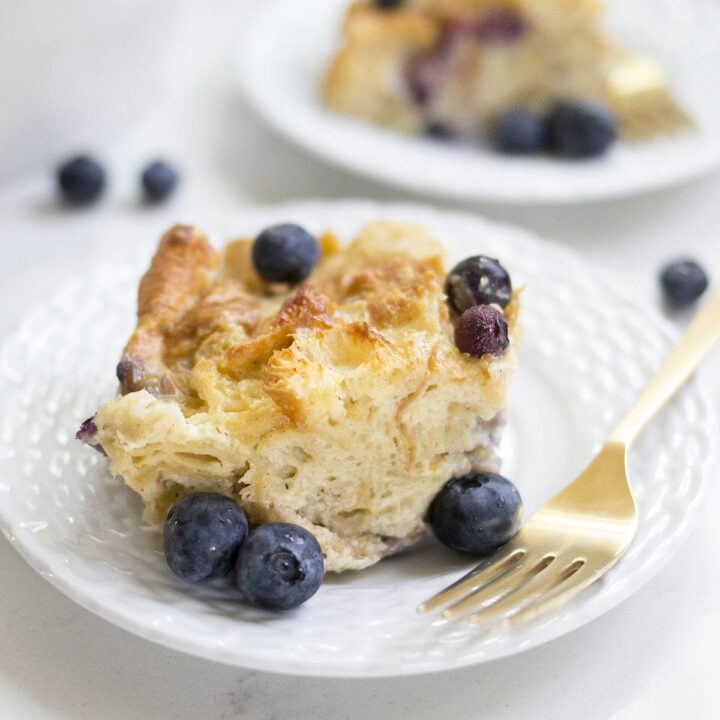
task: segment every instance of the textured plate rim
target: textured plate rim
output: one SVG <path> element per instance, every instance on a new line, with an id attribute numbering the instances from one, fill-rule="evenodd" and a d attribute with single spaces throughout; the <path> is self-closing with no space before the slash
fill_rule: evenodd
<path id="1" fill-rule="evenodd" d="M 47 560 L 42 545 L 34 542 L 32 533 L 16 536 L 12 534 L 13 516 L 0 504 L 0 530 L 26 562 L 42 577 L 77 604 L 111 623 L 139 637 L 187 654 L 242 668 L 295 676 L 330 678 L 370 678 L 410 676 L 455 670 L 510 656 L 539 646 L 573 631 L 597 619 L 616 607 L 641 588 L 671 561 L 692 531 L 692 522 L 700 513 L 703 500 L 708 492 L 710 472 L 717 462 L 717 418 L 715 410 L 707 401 L 701 379 L 695 377 L 692 381 L 707 416 L 711 440 L 706 457 L 702 458 L 701 482 L 696 495 L 687 505 L 681 522 L 672 536 L 661 543 L 664 552 L 655 551 L 644 565 L 632 574 L 621 591 L 614 595 L 611 602 L 589 612 L 587 606 L 577 605 L 569 621 L 539 627 L 531 641 L 521 642 L 496 655 L 484 658 L 465 657 L 453 662 L 442 661 L 432 665 L 418 666 L 378 665 L 370 668 L 363 663 L 339 665 L 336 661 L 307 666 L 286 658 L 280 661 L 276 655 L 228 651 L 217 645 L 204 644 L 183 634 L 153 627 L 131 612 L 123 612 L 121 605 L 109 605 L 93 598 L 92 583 L 82 581 L 68 572 L 63 563 L 55 565 Z M 472 213 L 442 210 L 428 205 L 401 203 L 382 203 L 348 199 L 332 201 L 317 200 L 299 201 L 285 204 L 248 206 L 238 209 L 234 217 L 270 214 L 316 214 L 325 212 L 382 215 L 399 214 L 416 216 L 420 221 L 448 219 L 471 223 L 477 227 L 510 235 L 517 244 L 537 247 L 538 243 L 554 254 L 587 264 L 581 255 L 560 244 L 513 225 L 493 222 Z M 652 315 L 662 333 L 670 340 L 678 336 L 673 327 L 648 303 L 634 298 L 603 268 L 594 272 L 598 283 L 607 287 L 645 313 Z M 27 318 L 46 303 L 40 302 L 29 308 L 4 340 L 0 349 L 13 338 Z M 53 296 L 63 293 L 63 287 Z"/>
<path id="2" fill-rule="evenodd" d="M 713 172 L 720 164 L 720 142 L 707 143 L 703 153 L 696 156 L 693 162 L 679 163 L 673 171 L 646 173 L 641 181 L 623 179 L 620 169 L 613 174 L 613 182 L 607 182 L 600 186 L 578 186 L 569 179 L 565 186 L 573 189 L 569 192 L 559 194 L 539 183 L 532 192 L 518 193 L 491 183 L 475 187 L 467 184 L 464 189 L 450 188 L 434 181 L 426 174 L 388 173 L 371 160 L 358 161 L 336 150 L 329 151 L 319 134 L 305 133 L 292 119 L 288 120 L 282 104 L 275 102 L 273 96 L 265 91 L 265 84 L 254 70 L 258 56 L 252 51 L 262 35 L 258 32 L 275 11 L 290 0 L 269 0 L 251 20 L 243 35 L 243 41 L 238 46 L 242 48 L 235 60 L 235 75 L 245 98 L 254 111 L 278 134 L 318 159 L 357 176 L 370 178 L 388 187 L 402 187 L 413 192 L 438 197 L 445 197 L 468 202 L 492 202 L 510 205 L 566 205 L 579 202 L 598 202 L 627 197 L 639 196 L 685 183 Z M 337 117 L 338 123 L 353 124 L 359 132 L 368 131 L 367 123 L 349 118 Z M 391 133 L 371 125 L 372 132 Z"/>

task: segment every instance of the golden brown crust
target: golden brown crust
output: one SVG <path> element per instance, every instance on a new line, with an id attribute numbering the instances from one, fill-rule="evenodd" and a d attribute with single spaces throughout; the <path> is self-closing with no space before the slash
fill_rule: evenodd
<path id="1" fill-rule="evenodd" d="M 140 322 L 150 324 L 162 331 L 167 329 L 184 311 L 191 307 L 197 297 L 209 287 L 220 264 L 221 256 L 209 243 L 205 235 L 192 227 L 184 225 L 176 225 L 165 233 L 148 271 L 140 283 L 138 302 L 138 315 Z"/>
<path id="2" fill-rule="evenodd" d="M 326 328 L 331 326 L 332 307 L 328 298 L 319 292 L 310 284 L 306 284 L 284 302 L 268 329 L 257 337 L 231 347 L 225 353 L 225 358 L 221 365 L 223 371 L 237 375 L 245 373 L 262 364 L 266 363 L 274 352 L 282 349 L 290 343 L 295 332 L 300 328 L 313 326 Z"/>
<path id="3" fill-rule="evenodd" d="M 162 239 L 148 271 L 141 280 L 138 296 L 138 320 L 136 329 L 126 346 L 117 372 L 123 392 L 132 392 L 145 388 L 156 394 L 173 394 L 177 389 L 177 382 L 165 363 L 166 337 L 180 317 L 193 306 L 199 295 L 209 287 L 220 263 L 220 254 L 212 248 L 205 236 L 190 226 L 176 225 L 166 232 Z"/>

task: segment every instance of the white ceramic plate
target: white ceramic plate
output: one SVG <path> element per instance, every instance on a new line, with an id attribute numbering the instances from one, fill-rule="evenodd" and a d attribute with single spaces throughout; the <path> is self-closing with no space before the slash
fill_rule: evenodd
<path id="1" fill-rule="evenodd" d="M 240 44 L 240 79 L 250 103 L 267 122 L 291 140 L 320 157 L 346 169 L 400 187 L 440 196 L 510 203 L 564 203 L 622 196 L 674 184 L 705 172 L 720 164 L 720 95 L 717 91 L 717 78 L 720 74 L 720 4 L 711 0 L 607 0 L 609 33 L 624 46 L 661 60 L 677 96 L 698 122 L 698 131 L 674 139 L 635 145 L 618 143 L 604 159 L 587 162 L 573 162 L 544 158 L 508 158 L 483 149 L 464 148 L 422 138 L 408 137 L 366 123 L 330 113 L 322 107 L 319 90 L 321 78 L 339 41 L 339 23 L 349 0 L 313 0 L 311 12 L 306 3 L 295 0 L 273 0 L 265 3 Z"/>
<path id="2" fill-rule="evenodd" d="M 713 434 L 710 413 L 695 383 L 686 388 L 649 429 L 631 456 L 631 477 L 641 516 L 637 539 L 627 556 L 603 579 L 563 609 L 534 624 L 507 633 L 415 615 L 415 605 L 474 564 L 428 541 L 403 556 L 389 559 L 367 571 L 328 578 L 316 596 L 299 610 L 279 616 L 248 608 L 224 585 L 192 589 L 173 576 L 165 566 L 158 530 L 140 523 L 141 501 L 108 472 L 103 458 L 72 439 L 78 424 L 115 391 L 114 366 L 133 321 L 136 285 L 143 263 L 95 268 L 30 313 L 0 352 L 0 526 L 17 549 L 38 572 L 81 605 L 136 634 L 186 652 L 240 666 L 286 673 L 328 676 L 377 676 L 421 673 L 459 667 L 519 652 L 572 630 L 609 610 L 637 589 L 668 561 L 693 523 L 701 502 Z M 520 369 L 513 388 L 504 472 L 517 482 L 529 513 L 581 470 L 672 344 L 672 332 L 656 314 L 569 251 L 512 228 L 492 224 L 473 216 L 447 213 L 425 207 L 318 202 L 244 211 L 217 230 L 217 241 L 280 221 L 300 222 L 316 232 L 331 227 L 347 239 L 369 220 L 393 218 L 423 222 L 450 250 L 454 260 L 482 251 L 500 257 L 519 285 L 524 284 Z"/>

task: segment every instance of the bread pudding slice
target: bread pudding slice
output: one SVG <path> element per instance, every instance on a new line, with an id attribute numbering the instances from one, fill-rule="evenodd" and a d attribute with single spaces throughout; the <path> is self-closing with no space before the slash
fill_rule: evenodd
<path id="1" fill-rule="evenodd" d="M 614 51 L 604 37 L 600 25 L 602 7 L 599 0 L 406 0 L 389 9 L 369 0 L 360 0 L 352 4 L 346 16 L 340 48 L 324 80 L 324 100 L 331 109 L 414 134 L 433 128 L 446 128 L 454 134 L 473 134 L 487 130 L 488 124 L 505 111 L 521 108 L 542 114 L 556 101 L 582 100 L 605 101 L 608 72 Z"/>
<path id="2" fill-rule="evenodd" d="M 476 470 L 498 469 L 497 448 L 509 381 L 516 363 L 513 344 L 499 356 L 472 357 L 457 350 L 444 292 L 445 260 L 442 247 L 419 225 L 379 222 L 367 225 L 349 245 L 342 248 L 332 234 L 321 236 L 322 259 L 307 281 L 296 287 L 266 283 L 255 272 L 251 259 L 252 240 L 233 240 L 221 253 L 195 228 L 177 225 L 166 233 L 140 286 L 137 324 L 118 366 L 120 393 L 96 411 L 91 441 L 108 455 L 111 470 L 143 497 L 146 520 L 159 524 L 177 499 L 197 491 L 215 491 L 231 497 L 243 507 L 251 523 L 290 522 L 307 528 L 319 540 L 330 572 L 363 568 L 416 541 L 423 534 L 425 514 L 432 499 L 449 479 Z M 516 323 L 517 297 L 504 309 L 511 336 Z"/>

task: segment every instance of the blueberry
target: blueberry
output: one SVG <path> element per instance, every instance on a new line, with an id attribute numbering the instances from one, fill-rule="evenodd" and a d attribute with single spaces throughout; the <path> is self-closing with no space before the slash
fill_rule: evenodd
<path id="1" fill-rule="evenodd" d="M 442 57 L 434 52 L 422 52 L 411 57 L 405 72 L 405 80 L 408 93 L 414 102 L 419 105 L 425 105 L 435 93 L 440 85 L 444 74 L 444 62 Z"/>
<path id="2" fill-rule="evenodd" d="M 509 154 L 526 154 L 537 153 L 543 150 L 545 145 L 545 123 L 543 118 L 523 110 L 512 110 L 505 113 L 498 118 L 491 130 L 490 138 L 495 149 L 502 153 Z"/>
<path id="3" fill-rule="evenodd" d="M 457 132 L 449 125 L 440 121 L 430 121 L 425 124 L 424 131 L 425 135 L 434 139 L 445 140 L 451 140 L 457 138 Z"/>
<path id="4" fill-rule="evenodd" d="M 617 132 L 617 122 L 615 116 L 604 106 L 588 102 L 566 103 L 557 104 L 547 117 L 547 148 L 558 155 L 570 158 L 590 158 L 602 155 L 616 138 Z"/>
<path id="5" fill-rule="evenodd" d="M 667 305 L 672 309 L 683 309 L 691 306 L 701 297 L 708 287 L 709 283 L 707 275 L 703 268 L 696 262 L 690 259 L 679 259 L 665 266 L 661 274 L 661 284 Z"/>
<path id="6" fill-rule="evenodd" d="M 156 161 L 149 164 L 143 171 L 141 177 L 141 182 L 145 199 L 149 202 L 153 203 L 160 202 L 168 198 L 172 193 L 176 187 L 179 181 L 179 177 L 178 173 L 174 168 L 162 161 Z"/>
<path id="7" fill-rule="evenodd" d="M 486 354 L 497 356 L 503 352 L 509 345 L 508 326 L 501 312 L 494 307 L 486 305 L 478 305 L 470 308 L 462 313 L 455 326 L 455 344 L 460 351 L 475 357 L 480 357 Z"/>
<path id="8" fill-rule="evenodd" d="M 98 429 L 95 420 L 95 415 L 83 421 L 74 438 L 87 445 L 103 455 L 107 455 L 102 445 L 96 441 L 96 436 Z"/>
<path id="9" fill-rule="evenodd" d="M 78 206 L 91 204 L 99 198 L 104 190 L 106 183 L 106 175 L 102 166 L 92 157 L 85 155 L 81 155 L 73 158 L 63 164 L 58 168 L 57 177 L 60 193 L 64 201 L 69 205 Z"/>
<path id="10" fill-rule="evenodd" d="M 404 0 L 374 0 L 374 5 L 380 9 L 386 10 L 389 9 L 394 9 L 399 7 L 403 4 Z"/>
<path id="11" fill-rule="evenodd" d="M 243 510 L 230 498 L 216 493 L 202 492 L 187 496 L 174 505 L 169 512 L 164 527 L 164 549 L 168 564 L 173 572 L 187 582 L 196 583 L 225 575 L 231 571 L 236 560 L 238 552 L 248 533 L 248 524 Z"/>
<path id="12" fill-rule="evenodd" d="M 516 487 L 507 479 L 494 473 L 475 473 L 448 481 L 430 505 L 428 520 L 437 538 L 445 545 L 455 550 L 480 555 L 490 554 L 510 540 L 520 529 L 522 510 L 522 499 Z"/>
<path id="13" fill-rule="evenodd" d="M 473 36 L 481 42 L 506 44 L 516 41 L 525 35 L 529 29 L 528 23 L 518 13 L 511 9 L 499 7 L 495 8 L 490 7 L 477 19 L 472 22 L 472 28 Z"/>
<path id="14" fill-rule="evenodd" d="M 498 261 L 485 256 L 474 256 L 466 259 L 455 266 L 447 276 L 445 290 L 451 308 L 458 314 L 475 305 L 486 304 L 494 304 L 503 308 L 507 306 L 512 297 L 512 284 L 510 276 L 505 269 Z"/>
<path id="15" fill-rule="evenodd" d="M 292 224 L 282 224 L 268 228 L 258 235 L 252 247 L 252 260 L 257 273 L 265 280 L 271 282 L 298 283 L 305 279 L 312 271 L 320 258 L 320 250 L 317 240 L 303 228 Z"/>
<path id="16" fill-rule="evenodd" d="M 250 604 L 272 610 L 285 610 L 297 607 L 314 595 L 320 586 L 324 575 L 324 563 L 322 551 L 315 537 L 305 529 L 294 524 L 277 523 L 260 526 L 252 532 L 239 554 L 236 569 L 236 585 Z"/>

